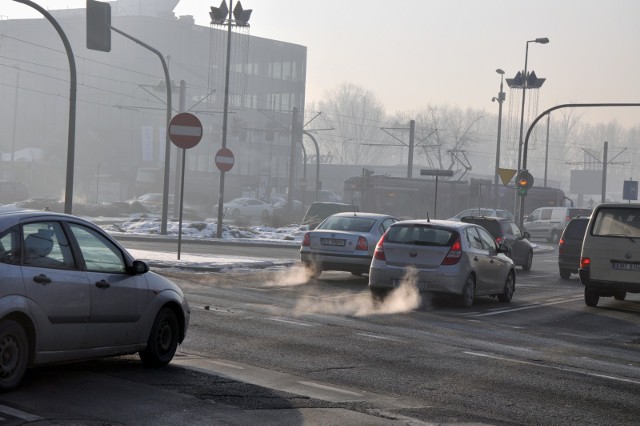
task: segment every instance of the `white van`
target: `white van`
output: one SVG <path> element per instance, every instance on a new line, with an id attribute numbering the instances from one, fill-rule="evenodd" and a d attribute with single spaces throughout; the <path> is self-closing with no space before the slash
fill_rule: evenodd
<path id="1" fill-rule="evenodd" d="M 526 231 L 529 232 L 532 238 L 544 238 L 550 242 L 557 243 L 561 235 L 569 220 L 577 216 L 589 216 L 592 210 L 587 208 L 567 207 L 541 207 L 533 211 L 527 218 L 523 224 Z"/>
<path id="2" fill-rule="evenodd" d="M 640 204 L 610 203 L 604 203 L 595 207 L 586 230 L 581 252 L 579 274 L 581 281 L 585 288 L 584 297 L 587 306 L 596 307 L 600 297 L 613 297 L 618 300 L 624 300 L 627 293 L 640 293 Z"/>

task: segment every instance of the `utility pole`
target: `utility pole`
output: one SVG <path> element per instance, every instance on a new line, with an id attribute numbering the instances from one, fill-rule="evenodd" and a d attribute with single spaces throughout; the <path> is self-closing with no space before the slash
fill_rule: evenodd
<path id="1" fill-rule="evenodd" d="M 602 166 L 603 164 L 602 173 L 602 187 L 601 202 L 604 203 L 606 199 L 606 187 L 607 165 L 608 143 L 607 141 L 604 142 L 603 155 L 603 159 Z"/>
<path id="2" fill-rule="evenodd" d="M 412 179 L 413 158 L 414 150 L 415 128 L 415 120 L 411 120 L 409 124 L 410 124 L 409 131 L 409 145 L 408 162 L 408 166 L 407 177 Z"/>

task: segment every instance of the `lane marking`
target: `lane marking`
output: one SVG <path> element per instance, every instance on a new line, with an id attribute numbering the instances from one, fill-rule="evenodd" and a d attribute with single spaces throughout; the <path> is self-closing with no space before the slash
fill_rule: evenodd
<path id="1" fill-rule="evenodd" d="M 465 354 L 492 359 L 517 363 L 551 369 L 568 372 L 581 374 L 593 377 L 606 379 L 639 385 L 640 385 L 640 381 L 598 373 L 594 373 L 576 368 L 554 366 L 541 364 L 528 361 L 520 360 L 494 355 L 485 354 L 467 351 L 464 351 Z"/>
<path id="2" fill-rule="evenodd" d="M 350 395 L 359 397 L 363 397 L 363 394 L 362 394 L 355 392 L 349 391 L 334 387 L 305 381 L 298 381 L 300 384 L 311 387 L 324 390 Z"/>
<path id="3" fill-rule="evenodd" d="M 313 324 L 303 323 L 301 322 L 290 320 L 279 318 L 268 318 L 269 320 L 274 321 L 290 324 L 307 327 L 311 327 L 315 325 Z"/>
<path id="4" fill-rule="evenodd" d="M 510 309 L 506 309 L 501 311 L 490 312 L 479 314 L 471 314 L 467 316 L 472 317 L 480 317 L 496 315 L 513 312 L 531 309 L 544 307 L 558 304 L 567 303 L 583 299 L 582 295 L 581 297 L 578 297 L 561 300 L 555 302 L 541 303 L 536 303 L 532 305 L 529 305 L 517 308 Z"/>
<path id="5" fill-rule="evenodd" d="M 218 365 L 225 367 L 234 369 L 239 370 L 245 370 L 245 368 L 241 366 L 236 365 L 229 363 L 218 361 L 212 360 L 208 360 L 210 363 Z"/>
<path id="6" fill-rule="evenodd" d="M 0 405 L 0 412 L 9 415 L 13 417 L 32 422 L 44 420 L 43 418 L 36 415 L 19 410 L 5 405 Z"/>
<path id="7" fill-rule="evenodd" d="M 376 335 L 367 333 L 355 333 L 358 335 L 362 336 L 376 339 L 393 341 L 401 343 L 406 343 L 406 341 L 404 340 L 399 339 L 391 337 L 385 336 Z"/>

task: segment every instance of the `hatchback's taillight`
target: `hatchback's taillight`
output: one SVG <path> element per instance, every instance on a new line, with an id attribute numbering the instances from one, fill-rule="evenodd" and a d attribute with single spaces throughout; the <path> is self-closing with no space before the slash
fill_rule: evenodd
<path id="1" fill-rule="evenodd" d="M 461 241 L 459 237 L 458 237 L 451 247 L 448 253 L 442 262 L 442 265 L 453 265 L 457 263 L 462 256 L 462 250 Z"/>
<path id="2" fill-rule="evenodd" d="M 308 233 L 305 233 L 302 241 L 302 246 L 308 247 L 309 245 L 310 247 L 310 233 L 306 232 Z"/>
<path id="3" fill-rule="evenodd" d="M 359 236 L 356 247 L 356 250 L 361 250 L 368 251 L 368 244 L 367 240 L 363 236 Z"/>
<path id="4" fill-rule="evenodd" d="M 374 251 L 374 258 L 378 260 L 386 261 L 386 258 L 383 245 L 386 234 L 386 232 L 381 238 L 377 244 Z"/>
<path id="5" fill-rule="evenodd" d="M 590 258 L 586 257 L 581 257 L 580 260 L 580 268 L 590 268 L 590 264 L 591 264 Z"/>

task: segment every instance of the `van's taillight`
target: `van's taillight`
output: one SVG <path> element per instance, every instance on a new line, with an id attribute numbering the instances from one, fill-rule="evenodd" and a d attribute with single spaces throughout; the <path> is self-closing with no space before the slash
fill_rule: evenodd
<path id="1" fill-rule="evenodd" d="M 309 245 L 310 247 L 310 233 L 306 232 L 304 236 L 302 242 L 302 246 L 308 247 Z"/>
<path id="2" fill-rule="evenodd" d="M 565 243 L 564 239 L 561 238 L 558 243 L 558 252 L 561 253 L 563 249 L 564 243 Z"/>
<path id="3" fill-rule="evenodd" d="M 451 247 L 448 253 L 442 262 L 442 265 L 453 265 L 457 263 L 460 259 L 462 255 L 462 251 L 461 242 L 460 238 L 458 237 Z"/>
<path id="4" fill-rule="evenodd" d="M 383 245 L 386 234 L 386 232 L 381 238 L 377 244 L 374 251 L 374 258 L 378 260 L 386 261 L 386 258 Z"/>
<path id="5" fill-rule="evenodd" d="M 361 250 L 368 251 L 368 244 L 367 240 L 363 236 L 359 236 L 356 247 L 356 250 Z"/>
<path id="6" fill-rule="evenodd" d="M 590 258 L 586 257 L 581 257 L 580 260 L 580 268 L 590 268 L 590 264 L 591 264 Z"/>

